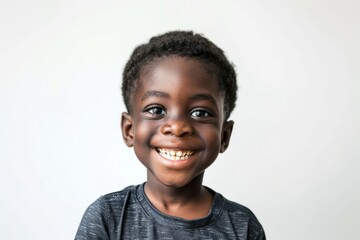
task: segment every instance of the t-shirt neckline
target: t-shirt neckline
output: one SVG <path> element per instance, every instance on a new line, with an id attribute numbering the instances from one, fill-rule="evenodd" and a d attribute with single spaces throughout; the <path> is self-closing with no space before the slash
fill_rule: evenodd
<path id="1" fill-rule="evenodd" d="M 188 220 L 176 217 L 171 216 L 163 213 L 156 209 L 150 202 L 145 194 L 144 187 L 145 183 L 144 183 L 137 186 L 135 192 L 136 190 L 136 196 L 138 201 L 142 208 L 149 217 L 154 221 L 161 225 L 167 226 L 167 227 L 179 229 L 179 228 L 188 229 L 201 228 L 213 223 L 217 220 L 221 213 L 223 208 L 224 203 L 224 199 L 221 194 L 214 192 L 211 188 L 205 187 L 209 190 L 214 193 L 214 197 L 212 205 L 209 213 L 206 217 L 192 220 Z"/>

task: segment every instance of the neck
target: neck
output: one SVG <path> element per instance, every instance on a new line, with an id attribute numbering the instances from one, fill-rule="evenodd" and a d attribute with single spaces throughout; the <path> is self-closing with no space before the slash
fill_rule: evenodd
<path id="1" fill-rule="evenodd" d="M 150 196 L 151 196 L 159 202 L 163 202 L 164 204 L 181 203 L 185 203 L 192 200 L 198 198 L 202 191 L 203 186 L 202 185 L 203 173 L 195 178 L 189 183 L 184 186 L 171 186 L 165 185 L 158 181 L 154 180 L 151 175 L 150 177 L 148 172 L 148 179 L 145 185 L 145 193 Z"/>
<path id="2" fill-rule="evenodd" d="M 203 173 L 196 177 L 189 183 L 184 186 L 177 187 L 165 185 L 158 181 L 154 180 L 154 179 L 151 173 L 148 173 L 148 180 L 145 185 L 145 193 L 152 204 L 160 211 L 166 214 L 187 219 L 191 219 L 203 217 L 208 214 L 212 204 L 213 196 L 207 189 L 202 186 Z"/>

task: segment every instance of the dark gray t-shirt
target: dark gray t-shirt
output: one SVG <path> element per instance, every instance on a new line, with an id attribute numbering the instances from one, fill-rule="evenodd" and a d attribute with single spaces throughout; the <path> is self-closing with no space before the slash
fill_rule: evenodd
<path id="1" fill-rule="evenodd" d="M 121 191 L 105 195 L 96 200 L 86 211 L 82 219 L 75 238 L 77 240 L 83 239 L 92 240 L 99 239 L 103 240 L 108 239 L 114 240 L 125 239 L 228 239 L 255 240 L 266 240 L 263 228 L 252 212 L 247 208 L 239 204 L 228 200 L 218 193 L 213 192 L 215 194 L 210 213 L 204 218 L 193 220 L 187 220 L 170 216 L 159 212 L 149 201 L 145 195 L 143 185 L 128 187 Z"/>

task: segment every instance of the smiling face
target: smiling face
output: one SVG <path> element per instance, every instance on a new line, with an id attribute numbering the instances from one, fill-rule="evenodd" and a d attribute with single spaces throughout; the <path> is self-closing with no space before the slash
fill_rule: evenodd
<path id="1" fill-rule="evenodd" d="M 180 57 L 167 57 L 152 63 L 143 74 L 140 80 L 141 82 L 136 90 L 132 104 L 131 114 L 124 113 L 122 119 L 122 129 L 125 142 L 129 147 L 133 146 L 136 155 L 148 171 L 148 181 L 172 187 L 183 187 L 197 178 L 202 178 L 205 169 L 212 164 L 220 152 L 224 152 L 228 145 L 233 125 L 232 121 L 224 122 L 224 96 L 219 91 L 216 75 L 210 71 L 209 66 L 195 59 Z"/>

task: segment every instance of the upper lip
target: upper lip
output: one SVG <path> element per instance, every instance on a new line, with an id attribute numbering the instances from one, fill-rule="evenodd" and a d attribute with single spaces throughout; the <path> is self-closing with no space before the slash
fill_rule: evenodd
<path id="1" fill-rule="evenodd" d="M 160 149 L 166 150 L 181 151 L 189 151 L 196 152 L 201 150 L 201 149 L 200 145 L 196 144 L 192 141 L 193 142 L 187 141 L 181 141 L 174 139 L 168 139 L 164 140 L 164 139 L 157 141 L 156 142 L 154 138 L 154 142 L 149 144 L 151 145 L 151 147 L 157 150 Z"/>
<path id="2" fill-rule="evenodd" d="M 153 148 L 158 149 L 168 150 L 179 151 L 197 151 L 197 148 L 193 146 L 186 144 L 170 144 L 172 145 L 167 144 L 161 145 L 160 144 L 157 146 Z"/>

